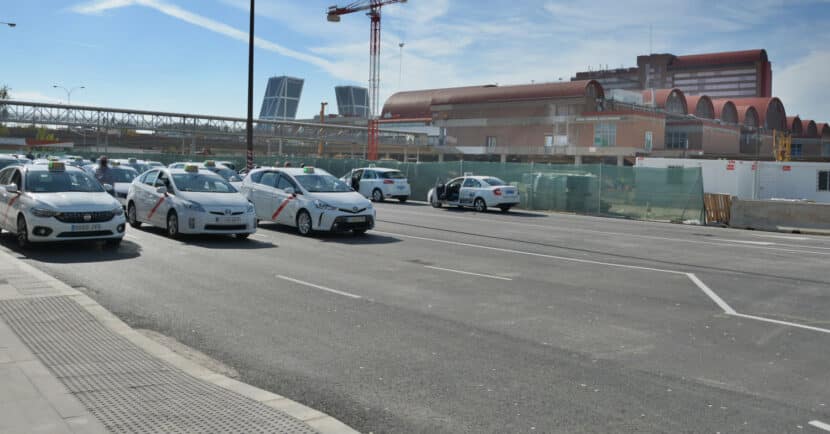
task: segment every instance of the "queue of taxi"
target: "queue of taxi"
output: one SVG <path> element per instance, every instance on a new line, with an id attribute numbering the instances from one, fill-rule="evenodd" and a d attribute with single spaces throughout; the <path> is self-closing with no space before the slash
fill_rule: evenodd
<path id="1" fill-rule="evenodd" d="M 124 237 L 126 222 L 136 229 L 145 224 L 162 228 L 169 237 L 177 238 L 185 234 L 223 234 L 245 239 L 255 232 L 260 222 L 268 222 L 295 228 L 300 235 L 307 236 L 317 232 L 349 232 L 360 236 L 375 227 L 377 216 L 373 203 L 395 198 L 404 203 L 411 195 L 411 188 L 405 175 L 397 170 L 372 166 L 354 169 L 339 178 L 323 170 L 312 167 L 261 167 L 245 172 L 243 180 L 230 161 L 180 162 L 165 166 L 160 163 L 134 159 L 110 160 L 105 184 L 96 174 L 100 166 L 80 157 L 23 160 L 16 156 L 0 156 L 0 229 L 16 234 L 19 245 L 25 247 L 33 243 L 74 240 L 104 240 L 109 246 L 117 246 Z M 519 194 L 516 188 L 495 177 L 467 174 L 429 189 L 426 200 L 435 208 L 445 205 L 474 208 L 484 213 L 489 208 L 498 208 L 505 212 L 519 204 Z"/>

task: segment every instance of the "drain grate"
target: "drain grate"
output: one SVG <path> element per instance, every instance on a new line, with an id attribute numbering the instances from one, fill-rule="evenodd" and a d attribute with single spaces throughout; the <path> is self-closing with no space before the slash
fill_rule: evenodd
<path id="1" fill-rule="evenodd" d="M 213 384 L 201 381 L 151 356 L 126 339 L 106 328 L 68 296 L 0 301 L 0 315 L 61 382 L 112 432 L 137 433 L 197 433 L 220 432 L 261 433 L 314 433 L 312 429 L 302 422 L 282 412 Z"/>

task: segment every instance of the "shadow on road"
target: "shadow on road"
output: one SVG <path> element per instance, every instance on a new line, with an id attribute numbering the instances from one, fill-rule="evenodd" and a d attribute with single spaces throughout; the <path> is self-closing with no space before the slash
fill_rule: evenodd
<path id="1" fill-rule="evenodd" d="M 528 218 L 546 218 L 550 215 L 542 213 L 516 210 L 511 210 L 508 212 L 502 212 L 496 208 L 490 208 L 483 214 L 496 214 L 513 217 Z M 457 213 L 462 214 L 469 213 L 473 215 L 480 214 L 470 208 L 446 207 L 439 209 L 449 213 Z"/>
<path id="2" fill-rule="evenodd" d="M 140 256 L 142 249 L 140 245 L 126 239 L 117 247 L 106 246 L 103 241 L 68 241 L 52 243 L 34 244 L 24 250 L 18 247 L 16 237 L 12 234 L 4 232 L 0 238 L 0 244 L 11 251 L 24 257 L 46 263 L 60 263 L 65 264 L 114 261 L 130 259 Z"/>
<path id="3" fill-rule="evenodd" d="M 342 233 L 316 232 L 310 237 L 310 239 L 328 243 L 330 242 L 354 245 L 367 245 L 390 244 L 402 241 L 397 238 L 374 234 L 370 231 L 363 235 L 355 235 L 349 232 Z M 288 226 L 271 223 L 260 223 L 259 230 L 274 232 L 282 235 L 303 238 L 298 234 L 296 229 Z"/>
<path id="4" fill-rule="evenodd" d="M 196 235 L 181 235 L 175 240 L 186 245 L 192 245 L 210 249 L 231 250 L 256 250 L 261 249 L 278 248 L 275 244 L 265 241 L 260 241 L 252 238 L 244 239 L 239 239 L 231 235 L 217 234 L 200 234 Z M 153 227 L 143 227 L 137 230 L 156 236 L 168 239 L 164 229 Z"/>

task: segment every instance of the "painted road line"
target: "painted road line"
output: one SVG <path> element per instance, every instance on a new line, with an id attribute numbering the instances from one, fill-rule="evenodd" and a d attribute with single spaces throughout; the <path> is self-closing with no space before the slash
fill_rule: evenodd
<path id="1" fill-rule="evenodd" d="M 270 238 L 264 235 L 255 233 L 250 236 L 263 239 L 269 239 L 270 241 Z"/>
<path id="2" fill-rule="evenodd" d="M 294 283 L 328 292 L 335 294 L 344 296 L 355 299 L 361 299 L 362 296 L 346 292 L 307 282 L 291 278 L 286 276 L 280 275 L 276 275 L 278 278 Z"/>
<path id="3" fill-rule="evenodd" d="M 454 220 L 477 221 L 547 229 L 553 231 L 572 232 L 576 232 L 646 239 L 687 243 L 693 244 L 736 247 L 734 245 L 715 239 L 708 241 L 680 238 L 664 237 L 660 236 L 595 230 L 588 229 L 566 228 L 557 227 L 553 225 L 543 225 L 528 223 L 506 221 L 499 219 L 490 220 L 472 217 L 460 217 L 438 214 L 440 217 Z M 785 245 L 769 246 L 749 244 L 744 244 L 745 247 L 766 250 L 771 250 L 791 253 L 806 254 L 830 255 L 830 253 L 805 250 L 794 250 L 791 248 L 786 249 L 781 247 L 790 247 L 804 249 L 810 249 L 814 247 L 810 246 L 796 245 Z M 424 226 L 413 225 L 408 223 L 390 220 L 378 219 L 378 221 L 382 222 L 420 227 L 431 229 L 444 229 Z M 412 212 L 410 214 L 436 217 L 436 214 L 431 214 Z M 815 247 L 818 249 L 824 250 L 829 248 Z"/>
<path id="4" fill-rule="evenodd" d="M 597 265 L 601 265 L 611 267 L 658 272 L 673 274 L 687 275 L 687 273 L 678 271 L 631 265 L 613 263 L 553 255 L 523 251 L 519 250 L 494 247 L 453 241 L 393 233 L 374 230 L 373 233 L 397 237 L 407 238 L 440 243 L 485 250 L 497 251 L 507 253 L 553 259 L 565 261 Z"/>
<path id="5" fill-rule="evenodd" d="M 730 315 L 743 318 L 776 324 L 799 328 L 823 333 L 830 334 L 830 329 L 823 328 L 811 326 L 801 324 L 785 321 L 768 318 L 752 315 L 737 313 L 732 313 L 726 312 Z"/>
<path id="6" fill-rule="evenodd" d="M 782 325 L 830 334 L 830 329 L 826 329 L 795 323 L 739 313 L 727 303 L 693 273 L 647 267 L 619 264 L 551 255 L 480 245 L 408 235 L 378 231 L 373 231 L 376 233 L 391 236 L 421 240 L 486 250 L 560 260 L 565 261 L 630 269 L 684 275 L 690 280 L 726 314 L 738 317 Z"/>
<path id="7" fill-rule="evenodd" d="M 425 268 L 450 272 L 467 275 L 469 275 L 487 278 L 502 280 L 509 281 L 513 279 L 500 276 L 470 272 L 466 271 L 445 268 L 432 266 L 425 266 Z"/>
<path id="8" fill-rule="evenodd" d="M 752 233 L 753 236 L 769 238 L 789 240 L 796 241 L 805 241 L 810 240 L 810 238 L 804 237 L 795 236 L 779 235 L 772 235 L 766 234 Z"/>
<path id="9" fill-rule="evenodd" d="M 733 315 L 737 314 L 737 312 L 719 296 L 713 291 L 693 273 L 685 273 L 691 281 L 724 311 L 725 313 Z"/>
<path id="10" fill-rule="evenodd" d="M 127 234 L 124 235 L 124 237 L 130 239 L 135 240 L 139 240 L 139 238 L 135 236 L 131 235 L 127 233 Z"/>
<path id="11" fill-rule="evenodd" d="M 825 423 L 817 420 L 813 420 L 808 423 L 810 425 L 816 428 L 826 431 L 830 432 L 830 424 Z"/>
<path id="12" fill-rule="evenodd" d="M 715 241 L 722 242 L 737 243 L 744 244 L 764 246 L 772 246 L 777 244 L 773 242 L 751 241 L 742 240 L 728 239 L 721 239 L 719 238 Z"/>

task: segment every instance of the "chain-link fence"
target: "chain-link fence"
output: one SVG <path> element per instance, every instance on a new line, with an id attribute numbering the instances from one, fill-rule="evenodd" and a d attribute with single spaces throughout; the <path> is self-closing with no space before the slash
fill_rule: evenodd
<path id="1" fill-rule="evenodd" d="M 338 177 L 355 168 L 369 167 L 372 163 L 377 166 L 398 169 L 406 175 L 411 185 L 413 200 L 426 200 L 427 192 L 437 184 L 468 173 L 498 177 L 519 189 L 521 196 L 521 208 L 531 210 L 557 211 L 593 215 L 611 216 L 643 220 L 657 220 L 681 222 L 704 222 L 703 186 L 701 168 L 650 168 L 623 166 L 479 162 L 456 161 L 452 162 L 404 163 L 391 161 L 371 162 L 363 160 L 341 159 L 259 157 L 255 163 L 262 166 L 283 165 L 286 161 L 297 167 L 303 164 L 325 170 Z M 166 164 L 179 160 L 182 156 L 170 155 L 144 155 L 143 159 L 160 161 Z M 245 163 L 244 159 L 216 158 L 233 161 L 241 168 Z M 110 158 L 129 158 L 125 155 L 110 155 Z"/>

